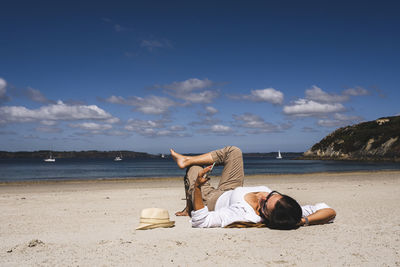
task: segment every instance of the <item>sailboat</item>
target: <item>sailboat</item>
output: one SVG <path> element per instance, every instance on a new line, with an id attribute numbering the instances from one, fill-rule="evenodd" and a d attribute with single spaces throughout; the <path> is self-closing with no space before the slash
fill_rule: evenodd
<path id="1" fill-rule="evenodd" d="M 115 161 L 122 161 L 122 155 L 120 152 L 120 155 L 115 157 L 114 160 Z"/>
<path id="2" fill-rule="evenodd" d="M 55 162 L 55 158 L 53 157 L 51 151 L 49 154 L 49 157 L 45 159 L 44 158 L 44 162 Z"/>
<path id="3" fill-rule="evenodd" d="M 278 153 L 278 157 L 277 155 L 276 159 L 282 159 L 282 157 L 279 149 Z"/>

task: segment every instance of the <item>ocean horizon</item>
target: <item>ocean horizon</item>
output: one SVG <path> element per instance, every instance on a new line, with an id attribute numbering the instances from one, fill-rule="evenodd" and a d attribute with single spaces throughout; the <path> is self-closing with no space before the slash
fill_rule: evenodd
<path id="1" fill-rule="evenodd" d="M 183 177 L 185 174 L 185 170 L 179 169 L 174 161 L 170 158 L 155 158 L 145 159 L 125 158 L 121 161 L 116 162 L 112 159 L 80 159 L 76 158 L 70 159 L 59 158 L 54 162 L 44 162 L 43 159 L 0 159 L 0 182 L 27 181 L 42 181 L 47 180 L 51 181 L 74 180 L 92 180 L 154 178 Z M 400 170 L 400 163 L 392 162 L 339 161 L 329 160 L 294 160 L 294 158 L 286 157 L 279 159 L 263 156 L 265 157 L 244 157 L 244 167 L 246 175 L 264 174 L 268 175 L 273 174 L 303 174 L 308 173 L 331 172 L 370 171 L 391 170 Z M 221 174 L 223 166 L 217 166 L 212 173 L 217 176 Z"/>

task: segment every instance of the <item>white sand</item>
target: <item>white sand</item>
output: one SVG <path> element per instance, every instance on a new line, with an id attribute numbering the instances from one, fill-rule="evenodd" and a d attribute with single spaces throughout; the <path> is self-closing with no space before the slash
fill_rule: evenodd
<path id="1" fill-rule="evenodd" d="M 400 266 L 400 172 L 370 172 L 362 173 L 261 176 L 246 177 L 245 185 L 265 185 L 294 197 L 302 204 L 325 202 L 338 212 L 334 224 L 305 227 L 291 231 L 281 231 L 266 229 L 192 229 L 188 217 L 175 217 L 174 212 L 184 207 L 184 193 L 181 179 L 116 182 L 94 182 L 12 185 L 0 185 L 0 266 L 7 266 L 128 266 L 246 266 Z M 135 231 L 141 210 L 147 207 L 161 207 L 169 210 L 171 219 L 176 221 L 175 228 Z M 29 242 L 36 239 L 43 242 L 29 248 Z"/>

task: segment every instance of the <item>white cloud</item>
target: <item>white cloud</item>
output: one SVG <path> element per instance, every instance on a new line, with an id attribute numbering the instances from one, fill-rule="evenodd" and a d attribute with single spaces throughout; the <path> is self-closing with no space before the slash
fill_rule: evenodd
<path id="1" fill-rule="evenodd" d="M 119 96 L 115 96 L 113 95 L 105 100 L 107 101 L 107 102 L 115 104 L 129 104 L 127 100 L 126 101 L 123 97 Z"/>
<path id="2" fill-rule="evenodd" d="M 156 137 L 169 136 L 173 137 L 178 136 L 182 137 L 188 135 L 183 132 L 187 129 L 183 126 L 175 125 L 168 127 L 165 126 L 165 120 L 147 120 L 129 119 L 125 127 L 126 130 L 135 132 L 141 135 L 148 137 Z"/>
<path id="3" fill-rule="evenodd" d="M 283 113 L 287 115 L 298 116 L 317 116 L 335 112 L 340 112 L 345 110 L 345 107 L 340 103 L 320 103 L 312 100 L 302 99 L 298 99 L 291 105 L 286 105 L 283 109 Z"/>
<path id="4" fill-rule="evenodd" d="M 40 121 L 41 124 L 47 126 L 53 126 L 57 124 L 57 121 L 48 120 L 47 120 Z"/>
<path id="5" fill-rule="evenodd" d="M 4 79 L 0 77 L 0 105 L 3 102 L 5 102 L 9 100 L 9 98 L 6 93 L 7 93 L 7 83 L 5 79 L 4 81 Z M 1 117 L 0 120 L 1 122 Z"/>
<path id="6" fill-rule="evenodd" d="M 220 120 L 214 117 L 214 115 L 218 113 L 218 110 L 215 108 L 211 106 L 207 106 L 204 111 L 201 111 L 197 113 L 199 117 L 199 120 L 189 123 L 189 125 L 194 126 L 200 126 L 215 125 L 220 123 Z"/>
<path id="7" fill-rule="evenodd" d="M 135 110 L 146 114 L 158 115 L 167 113 L 169 108 L 174 106 L 177 104 L 168 98 L 164 97 L 156 96 L 153 95 L 145 98 L 139 97 L 134 96 L 126 98 L 126 99 L 120 96 L 112 96 L 105 100 L 108 102 L 115 104 L 121 104 L 133 106 Z"/>
<path id="8" fill-rule="evenodd" d="M 0 78 L 0 99 L 5 96 L 6 92 L 6 90 L 7 82 L 2 78 Z"/>
<path id="9" fill-rule="evenodd" d="M 208 91 L 205 91 L 197 93 L 190 93 L 186 95 L 175 96 L 178 98 L 180 98 L 189 102 L 196 103 L 211 103 L 213 99 L 217 97 L 218 95 L 218 93 L 217 92 L 206 90 Z"/>
<path id="10" fill-rule="evenodd" d="M 279 132 L 292 127 L 292 125 L 287 123 L 285 124 L 280 124 L 278 125 L 266 122 L 265 120 L 258 116 L 250 113 L 246 113 L 242 115 L 233 115 L 234 120 L 236 121 L 236 125 L 239 127 L 251 129 L 253 129 L 247 132 L 250 133 L 255 134 L 262 133 L 275 132 Z"/>
<path id="11" fill-rule="evenodd" d="M 304 99 L 301 98 L 288 105 L 284 106 L 283 113 L 287 115 L 303 117 L 308 116 L 315 116 L 317 117 L 326 116 L 332 113 L 342 112 L 346 110 L 342 103 L 349 100 L 351 96 L 356 96 L 370 94 L 366 89 L 360 87 L 352 88 L 343 91 L 341 95 L 335 94 L 331 94 L 324 91 L 320 88 L 315 85 L 305 91 L 305 95 L 306 95 Z M 335 122 L 328 120 L 320 120 L 319 124 L 322 125 L 335 124 Z M 336 118 L 338 125 L 344 121 Z"/>
<path id="12" fill-rule="evenodd" d="M 201 80 L 196 78 L 192 78 L 181 82 L 173 82 L 172 84 L 163 86 L 166 88 L 172 90 L 176 92 L 185 93 L 191 92 L 195 90 L 203 89 L 211 87 L 213 84 L 213 82 L 207 79 Z"/>
<path id="13" fill-rule="evenodd" d="M 120 119 L 116 117 L 112 117 L 103 121 L 111 124 L 112 124 L 120 122 Z"/>
<path id="14" fill-rule="evenodd" d="M 345 126 L 347 125 L 356 123 L 361 121 L 364 118 L 357 116 L 350 116 L 343 114 L 339 113 L 335 113 L 333 117 L 333 119 L 322 119 L 318 120 L 317 124 L 320 126 L 327 127 L 338 127 Z"/>
<path id="15" fill-rule="evenodd" d="M 47 99 L 39 90 L 29 87 L 28 87 L 26 93 L 29 98 L 33 101 L 41 103 L 51 103 L 53 104 L 57 102 Z"/>
<path id="16" fill-rule="evenodd" d="M 184 100 L 190 103 L 211 103 L 213 99 L 218 96 L 218 92 L 209 90 L 204 90 L 205 89 L 210 87 L 214 85 L 214 83 L 207 79 L 201 80 L 196 78 L 192 78 L 181 82 L 175 82 L 171 84 L 162 86 L 166 89 L 167 93 L 176 98 Z M 203 90 L 198 92 L 195 91 Z"/>
<path id="17" fill-rule="evenodd" d="M 90 122 L 86 122 L 82 123 L 72 123 L 68 125 L 72 128 L 76 128 L 84 131 L 80 133 L 75 134 L 87 136 L 89 137 L 93 135 L 101 135 L 99 134 L 106 135 L 112 135 L 107 131 L 111 129 L 112 129 L 112 125 L 108 124 L 104 124 Z"/>
<path id="18" fill-rule="evenodd" d="M 308 89 L 305 91 L 306 99 L 321 103 L 337 103 L 344 102 L 349 100 L 349 96 L 345 95 L 342 95 L 330 94 L 324 91 L 320 88 L 314 85 L 312 88 Z"/>
<path id="19" fill-rule="evenodd" d="M 251 90 L 251 91 L 250 95 L 245 95 L 233 96 L 234 99 L 244 99 L 257 102 L 268 102 L 274 104 L 282 104 L 284 99 L 284 94 L 280 91 L 277 90 L 273 88 L 265 88 L 267 89 Z"/>
<path id="20" fill-rule="evenodd" d="M 350 88 L 343 91 L 343 94 L 351 96 L 355 96 L 368 95 L 369 93 L 369 91 L 361 87 L 357 87 L 353 88 Z"/>
<path id="21" fill-rule="evenodd" d="M 327 93 L 320 88 L 315 85 L 305 91 L 306 96 L 305 98 L 309 100 L 311 100 L 322 103 L 339 103 L 348 101 L 350 98 L 350 96 L 358 96 L 365 95 L 369 94 L 369 91 L 361 87 L 350 88 L 343 91 L 341 95 Z"/>
<path id="22" fill-rule="evenodd" d="M 112 128 L 112 125 L 108 124 L 102 124 L 90 122 L 86 122 L 82 123 L 70 124 L 69 126 L 73 128 L 78 128 L 83 130 L 92 131 L 101 131 L 108 130 Z"/>
<path id="23" fill-rule="evenodd" d="M 137 110 L 143 113 L 148 114 L 162 114 L 166 113 L 171 106 L 174 106 L 175 103 L 171 100 L 167 98 L 155 96 L 151 96 L 148 98 L 142 98 L 140 97 L 136 98 L 136 102 L 135 105 Z"/>
<path id="24" fill-rule="evenodd" d="M 209 134 L 224 135 L 229 135 L 234 133 L 234 130 L 230 127 L 225 125 L 219 124 L 213 124 L 208 127 L 204 128 L 201 128 L 195 131 L 197 132 Z M 203 125 L 204 127 L 204 124 Z"/>
<path id="25" fill-rule="evenodd" d="M 165 127 L 164 121 L 160 120 L 153 121 L 151 120 L 145 120 L 133 119 L 129 119 L 126 124 L 125 129 L 129 130 L 130 131 L 140 131 L 144 129 L 148 129 L 163 128 Z"/>
<path id="26" fill-rule="evenodd" d="M 0 123 L 17 122 L 51 121 L 62 121 L 85 120 L 100 120 L 117 122 L 118 120 L 109 113 L 95 105 L 65 105 L 62 101 L 58 101 L 57 103 L 40 107 L 39 109 L 31 109 L 21 106 L 10 106 L 0 107 Z"/>
<path id="27" fill-rule="evenodd" d="M 171 127 L 170 125 L 169 130 L 177 132 L 179 131 L 183 131 L 187 129 L 183 126 L 178 125 L 174 125 L 172 126 Z"/>
<path id="28" fill-rule="evenodd" d="M 232 128 L 228 126 L 218 124 L 216 125 L 212 125 L 210 129 L 212 131 L 210 132 L 217 133 L 224 133 L 224 134 L 233 132 Z"/>
<path id="29" fill-rule="evenodd" d="M 217 112 L 218 114 L 218 110 L 216 108 L 209 106 L 208 106 L 205 108 L 206 114 L 207 115 L 211 116 L 216 114 Z"/>
<path id="30" fill-rule="evenodd" d="M 240 124 L 241 127 L 250 128 L 262 128 L 269 125 L 262 119 L 262 118 L 256 115 L 248 113 L 246 113 L 242 115 L 233 115 L 234 119 L 242 124 Z"/>

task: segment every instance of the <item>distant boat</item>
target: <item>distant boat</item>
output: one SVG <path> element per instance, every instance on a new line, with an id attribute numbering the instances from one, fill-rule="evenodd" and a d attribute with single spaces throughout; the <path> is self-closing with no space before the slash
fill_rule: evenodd
<path id="1" fill-rule="evenodd" d="M 278 157 L 277 155 L 276 159 L 282 159 L 282 157 L 279 149 L 278 153 Z"/>
<path id="2" fill-rule="evenodd" d="M 160 155 L 161 158 L 165 158 L 166 156 L 163 154 Z"/>
<path id="3" fill-rule="evenodd" d="M 45 159 L 44 158 L 44 162 L 55 162 L 55 158 L 53 157 L 51 151 L 49 154 L 49 157 Z"/>
<path id="4" fill-rule="evenodd" d="M 120 155 L 115 157 L 114 160 L 115 161 L 122 161 L 122 156 L 120 152 Z"/>

